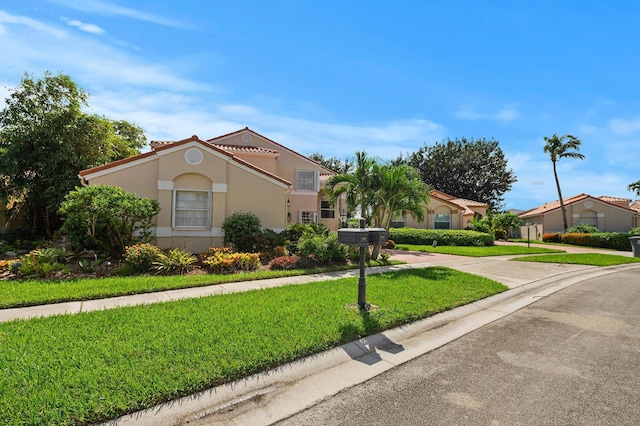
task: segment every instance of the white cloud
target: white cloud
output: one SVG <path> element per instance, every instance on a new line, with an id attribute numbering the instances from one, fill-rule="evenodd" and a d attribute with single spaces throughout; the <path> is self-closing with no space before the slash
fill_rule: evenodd
<path id="1" fill-rule="evenodd" d="M 455 112 L 455 117 L 461 120 L 469 120 L 473 121 L 480 120 L 490 120 L 506 122 L 517 120 L 520 116 L 520 112 L 513 107 L 504 108 L 496 112 L 479 112 L 474 108 L 466 106 Z"/>
<path id="2" fill-rule="evenodd" d="M 609 121 L 609 127 L 612 133 L 616 135 L 621 135 L 626 136 L 640 131 L 640 119 L 628 120 L 618 119 L 614 119 Z"/>
<path id="3" fill-rule="evenodd" d="M 66 33 L 62 31 L 38 21 L 24 16 L 20 16 L 12 15 L 0 10 L 0 24 L 15 24 L 21 26 L 25 26 L 33 30 L 53 36 L 57 38 L 62 38 L 66 37 Z M 8 26 L 3 25 L 3 33 L 7 33 Z"/>
<path id="4" fill-rule="evenodd" d="M 93 24 L 87 24 L 77 20 L 69 20 L 67 21 L 70 26 L 75 27 L 83 31 L 90 33 L 97 34 L 101 34 L 105 33 L 105 30 L 104 30 L 98 26 Z"/>
<path id="5" fill-rule="evenodd" d="M 109 16 L 120 16 L 167 26 L 176 27 L 180 27 L 183 25 L 177 21 L 126 7 L 114 4 L 110 2 L 99 0 L 47 0 L 51 3 L 54 3 L 69 8 L 85 12 Z"/>

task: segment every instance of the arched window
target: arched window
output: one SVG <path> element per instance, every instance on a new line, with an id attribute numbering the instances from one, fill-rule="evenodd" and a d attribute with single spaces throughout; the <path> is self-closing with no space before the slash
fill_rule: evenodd
<path id="1" fill-rule="evenodd" d="M 451 210 L 447 207 L 441 206 L 435 209 L 434 216 L 434 229 L 451 229 Z"/>
<path id="2" fill-rule="evenodd" d="M 575 218 L 577 219 L 577 224 L 580 225 L 591 225 L 597 227 L 598 227 L 598 223 L 597 212 L 596 212 L 592 210 L 583 210 L 580 214 L 579 218 Z"/>

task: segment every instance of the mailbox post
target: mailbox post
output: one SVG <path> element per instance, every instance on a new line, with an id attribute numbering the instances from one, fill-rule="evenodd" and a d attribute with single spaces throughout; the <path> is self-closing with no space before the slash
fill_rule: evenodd
<path id="1" fill-rule="evenodd" d="M 349 245 L 360 247 L 360 271 L 358 285 L 358 305 L 361 310 L 368 311 L 370 308 L 370 304 L 366 302 L 366 288 L 365 265 L 365 251 L 370 244 L 381 245 L 385 244 L 387 240 L 386 231 L 384 228 L 365 228 L 365 219 L 360 219 L 360 229 L 353 229 L 347 228 L 338 230 L 338 242 Z"/>

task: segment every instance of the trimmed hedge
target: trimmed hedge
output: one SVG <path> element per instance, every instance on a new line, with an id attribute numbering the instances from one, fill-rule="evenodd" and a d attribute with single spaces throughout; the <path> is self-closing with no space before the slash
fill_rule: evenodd
<path id="1" fill-rule="evenodd" d="M 593 233 L 589 234 L 585 233 L 551 233 L 543 235 L 543 241 L 548 242 L 555 242 L 588 247 L 613 249 L 623 251 L 631 251 L 631 246 L 629 238 L 632 234 L 611 232 L 609 233 Z"/>
<path id="2" fill-rule="evenodd" d="M 494 238 L 491 234 L 468 230 L 441 230 L 421 229 L 409 228 L 405 227 L 403 228 L 391 228 L 389 231 L 389 239 L 398 244 L 431 245 L 436 241 L 437 245 L 450 246 L 492 246 L 494 243 Z"/>

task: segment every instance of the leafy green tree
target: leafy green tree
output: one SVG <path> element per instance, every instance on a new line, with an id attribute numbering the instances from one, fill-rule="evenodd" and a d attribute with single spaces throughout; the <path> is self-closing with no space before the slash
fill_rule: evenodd
<path id="1" fill-rule="evenodd" d="M 640 197 L 640 180 L 636 182 L 629 185 L 628 185 L 627 189 L 630 191 L 634 191 L 638 197 L 639 195 Z"/>
<path id="2" fill-rule="evenodd" d="M 511 189 L 512 185 L 517 179 L 513 171 L 507 167 L 507 161 L 498 141 L 482 139 L 477 140 L 464 138 L 453 140 L 449 139 L 431 146 L 425 145 L 416 152 L 407 156 L 405 162 L 419 170 L 422 180 L 434 188 L 457 197 L 475 200 L 487 203 L 493 210 L 498 210 L 504 200 L 503 195 Z M 397 164 L 402 160 L 396 159 L 393 164 Z"/>
<path id="3" fill-rule="evenodd" d="M 125 121 L 113 121 L 104 117 L 83 113 L 82 108 L 88 106 L 88 94 L 76 85 L 68 75 L 59 74 L 54 76 L 46 72 L 41 80 L 25 74 L 18 87 L 12 90 L 0 115 L 0 198 L 15 200 L 14 209 L 24 208 L 30 224 L 32 236 L 51 236 L 59 227 L 61 223 L 58 210 L 65 195 L 77 185 L 80 170 L 104 164 L 139 153 L 146 141 L 143 131 L 138 127 Z"/>
<path id="4" fill-rule="evenodd" d="M 376 160 L 367 156 L 366 152 L 358 151 L 356 155 L 355 161 L 351 168 L 346 172 L 331 176 L 327 181 L 325 187 L 325 191 L 327 195 L 331 200 L 335 200 L 342 194 L 346 194 L 348 208 L 350 213 L 354 213 L 356 209 L 359 210 L 360 214 L 368 223 L 372 212 L 371 208 L 375 182 L 373 172 Z"/>
<path id="5" fill-rule="evenodd" d="M 522 225 L 522 220 L 515 214 L 511 212 L 494 213 L 489 209 L 486 216 L 481 219 L 473 218 L 472 221 L 472 226 L 475 231 L 492 234 L 496 239 L 504 239 L 513 234 L 516 227 Z"/>
<path id="6" fill-rule="evenodd" d="M 108 252 L 112 256 L 118 259 L 125 251 L 127 246 L 149 242 L 152 238 L 151 228 L 153 224 L 152 219 L 160 211 L 159 202 L 146 198 L 141 198 L 116 186 L 109 186 L 99 185 L 95 186 L 77 188 L 67 194 L 60 207 L 60 214 L 65 218 L 62 229 L 75 248 L 97 249 Z"/>
<path id="7" fill-rule="evenodd" d="M 336 157 L 325 158 L 322 154 L 314 153 L 309 156 L 309 158 L 317 162 L 326 168 L 340 174 L 341 173 L 347 173 L 352 166 L 352 162 L 348 158 L 343 161 Z"/>
<path id="8" fill-rule="evenodd" d="M 376 164 L 373 171 L 375 178 L 375 191 L 373 197 L 373 217 L 375 226 L 386 229 L 388 235 L 392 219 L 400 215 L 410 215 L 419 221 L 424 220 L 426 207 L 430 199 L 429 192 L 431 188 L 420 180 L 419 172 L 413 167 L 406 165 L 395 166 L 386 164 L 381 165 Z M 375 246 L 370 258 L 377 259 L 381 246 Z"/>
<path id="9" fill-rule="evenodd" d="M 563 227 L 564 231 L 568 228 L 568 224 L 566 211 L 557 172 L 556 163 L 563 158 L 567 158 L 584 159 L 584 155 L 578 152 L 581 144 L 581 140 L 572 135 L 567 135 L 559 136 L 556 134 L 550 137 L 544 137 L 545 144 L 544 148 L 544 152 L 549 154 L 553 165 L 553 170 L 561 209 L 563 218 Z"/>

